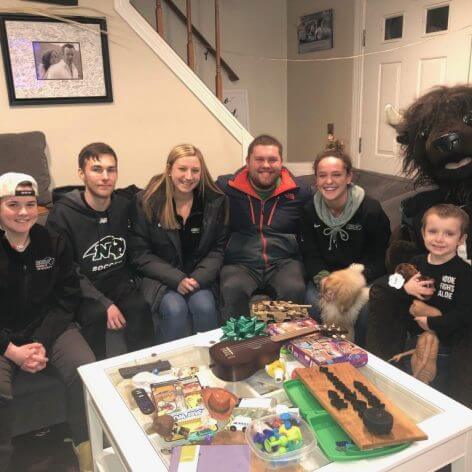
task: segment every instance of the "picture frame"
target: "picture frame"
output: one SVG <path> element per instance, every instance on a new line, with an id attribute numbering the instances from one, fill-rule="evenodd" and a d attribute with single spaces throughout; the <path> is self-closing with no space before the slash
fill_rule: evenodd
<path id="1" fill-rule="evenodd" d="M 301 54 L 334 48 L 333 41 L 333 9 L 328 9 L 300 17 L 297 30 L 298 36 L 298 52 Z"/>
<path id="2" fill-rule="evenodd" d="M 104 102 L 112 102 L 113 100 L 106 22 L 105 18 L 68 16 L 61 20 L 25 14 L 2 14 L 0 18 L 0 44 L 2 53 L 10 106 Z"/>

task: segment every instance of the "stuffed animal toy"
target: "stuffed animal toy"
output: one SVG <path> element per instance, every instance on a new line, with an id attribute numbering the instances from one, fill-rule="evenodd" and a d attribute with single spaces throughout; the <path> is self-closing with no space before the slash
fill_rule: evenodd
<path id="1" fill-rule="evenodd" d="M 347 331 L 346 337 L 350 340 L 354 342 L 354 325 L 361 309 L 367 302 L 369 297 L 369 290 L 366 286 L 366 281 L 362 273 L 364 269 L 363 264 L 353 264 L 346 269 L 335 271 L 325 278 L 322 284 L 319 303 L 322 321 L 328 325 L 334 324 Z"/>
<path id="2" fill-rule="evenodd" d="M 426 331 L 418 336 L 417 343 L 415 348 L 395 355 L 388 361 L 400 362 L 403 357 L 407 356 L 411 356 L 411 370 L 414 377 L 428 384 L 434 380 L 437 370 L 436 364 L 438 355 L 439 341 L 434 332 L 430 331 Z M 420 300 L 414 300 L 409 308 L 410 314 L 414 314 L 414 316 L 441 316 L 439 310 L 428 305 L 424 302 Z M 392 285 L 392 280 L 395 276 L 399 276 L 403 279 L 402 283 L 407 281 L 419 272 L 414 265 L 407 263 L 401 263 L 396 267 L 394 276 L 389 277 L 389 285 Z M 433 285 L 435 280 L 429 279 Z"/>
<path id="3" fill-rule="evenodd" d="M 451 87 L 437 87 L 419 98 L 401 115 L 391 108 L 387 110 L 387 119 L 397 132 L 397 141 L 402 145 L 404 173 L 413 179 L 417 187 L 428 185 L 433 186 L 403 201 L 401 206 L 402 218 L 401 226 L 394 230 L 386 261 L 389 272 L 400 263 L 407 262 L 416 254 L 426 252 L 421 233 L 421 221 L 426 210 L 439 203 L 450 203 L 460 206 L 472 217 L 472 86 L 459 85 Z M 388 287 L 385 278 L 373 284 L 370 292 L 367 343 L 368 350 L 387 360 L 403 350 L 408 328 L 406 317 L 396 317 L 398 311 L 404 308 L 392 304 L 395 289 Z M 472 327 L 465 329 L 459 343 L 453 347 L 451 355 L 451 373 L 450 396 L 472 408 L 472 364 L 469 360 L 472 356 Z M 472 256 L 472 228 L 464 246 L 459 248 L 459 255 L 468 261 Z"/>

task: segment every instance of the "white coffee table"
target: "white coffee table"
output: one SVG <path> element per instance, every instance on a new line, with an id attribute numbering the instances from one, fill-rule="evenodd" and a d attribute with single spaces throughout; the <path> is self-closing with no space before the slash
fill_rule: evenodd
<path id="1" fill-rule="evenodd" d="M 221 331 L 217 330 L 83 366 L 78 369 L 84 384 L 87 413 L 95 467 L 95 471 L 138 471 L 167 471 L 168 456 L 163 456 L 156 445 L 155 434 L 149 434 L 149 417 L 145 417 L 135 408 L 131 410 L 128 401 L 130 387 L 116 388 L 118 375 L 116 369 L 124 365 L 130 365 L 152 359 L 170 359 L 173 365 L 180 362 L 187 366 L 200 362 L 208 364 L 208 353 L 206 348 L 220 339 Z M 410 472 L 433 471 L 448 463 L 453 463 L 453 472 L 472 472 L 472 411 L 376 357 L 370 354 L 368 364 L 361 371 L 411 417 L 428 436 L 428 440 L 418 442 L 399 452 L 379 458 L 344 462 L 328 462 L 321 452 L 316 451 L 310 461 L 309 470 L 318 470 L 322 472 L 349 471 L 375 472 L 386 471 Z M 225 386 L 241 396 L 256 395 L 255 391 L 245 382 L 230 383 L 226 384 L 213 376 L 208 368 L 201 375 L 206 375 L 210 381 L 218 386 Z M 107 438 L 111 447 L 104 448 L 103 435 Z M 268 395 L 276 397 L 284 393 L 275 391 Z"/>

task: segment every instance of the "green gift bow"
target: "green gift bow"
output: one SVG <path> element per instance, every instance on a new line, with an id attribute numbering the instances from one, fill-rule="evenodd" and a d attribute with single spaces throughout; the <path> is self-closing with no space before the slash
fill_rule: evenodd
<path id="1" fill-rule="evenodd" d="M 266 322 L 259 321 L 257 317 L 249 317 L 241 316 L 237 318 L 232 317 L 221 327 L 224 334 L 221 340 L 231 340 L 233 341 L 249 339 L 256 336 L 263 335 L 267 335 L 264 331 L 266 326 Z"/>

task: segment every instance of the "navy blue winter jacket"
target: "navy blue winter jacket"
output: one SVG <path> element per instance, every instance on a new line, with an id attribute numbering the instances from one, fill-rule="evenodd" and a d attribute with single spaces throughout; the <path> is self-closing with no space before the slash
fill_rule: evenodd
<path id="1" fill-rule="evenodd" d="M 271 197 L 263 201 L 255 191 L 248 179 L 248 171 L 245 166 L 233 175 L 220 176 L 217 181 L 217 185 L 225 192 L 229 199 L 230 211 L 230 226 L 231 234 L 225 252 L 225 264 L 241 264 L 256 269 L 265 269 L 283 260 L 292 259 L 300 259 L 298 240 L 302 208 L 311 196 L 311 189 L 306 185 L 298 181 L 286 168 L 282 169 L 280 183 Z"/>

